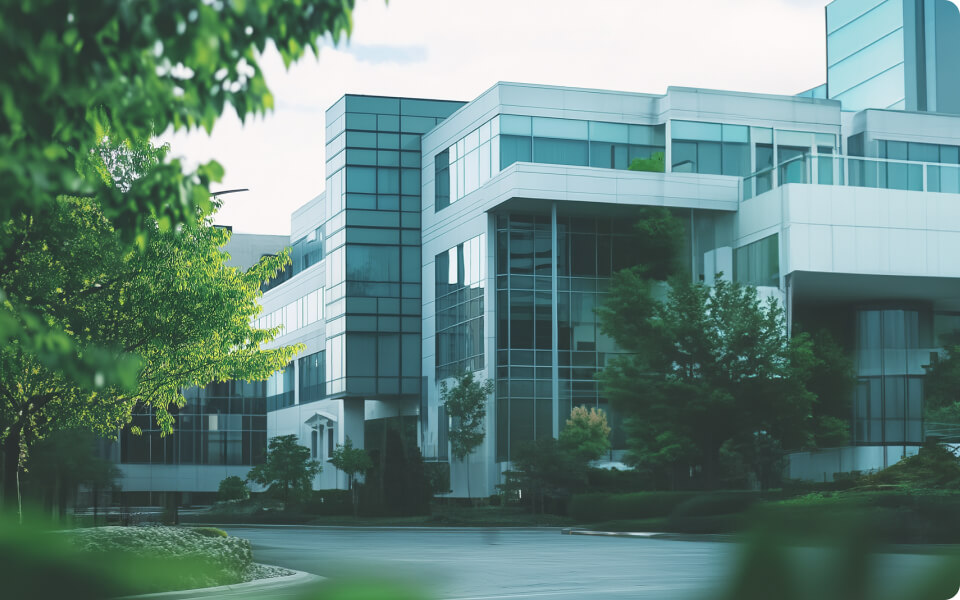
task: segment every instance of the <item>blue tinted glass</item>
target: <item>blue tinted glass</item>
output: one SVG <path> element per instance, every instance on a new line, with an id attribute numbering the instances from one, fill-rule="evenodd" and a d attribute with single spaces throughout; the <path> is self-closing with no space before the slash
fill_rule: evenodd
<path id="1" fill-rule="evenodd" d="M 500 115 L 500 130 L 501 134 L 520 135 L 530 136 L 532 132 L 531 129 L 531 118 L 527 116 L 505 115 Z"/>
<path id="2" fill-rule="evenodd" d="M 903 31 L 898 30 L 829 67 L 828 72 L 831 95 L 834 96 L 904 61 Z"/>
<path id="3" fill-rule="evenodd" d="M 749 128 L 746 126 L 730 125 L 724 124 L 722 127 L 722 138 L 724 142 L 732 142 L 749 143 Z"/>
<path id="4" fill-rule="evenodd" d="M 673 142 L 672 147 L 672 171 L 677 172 L 688 172 L 686 173 L 696 172 L 697 156 L 697 144 L 694 142 Z"/>
<path id="5" fill-rule="evenodd" d="M 903 26 L 903 19 L 902 0 L 887 0 L 875 8 L 865 13 L 842 28 L 828 35 L 827 40 L 827 55 L 828 65 L 833 65 L 850 55 Z"/>
<path id="6" fill-rule="evenodd" d="M 940 149 L 938 145 L 934 144 L 915 143 L 911 142 L 908 149 L 908 156 L 910 161 L 933 162 L 939 162 Z"/>
<path id="7" fill-rule="evenodd" d="M 845 110 L 854 110 L 871 107 L 885 108 L 903 99 L 904 95 L 904 66 L 901 64 L 839 95 L 833 95 L 833 98 L 841 101 Z"/>
<path id="8" fill-rule="evenodd" d="M 378 193 L 383 194 L 398 194 L 400 190 L 399 181 L 399 171 L 396 169 L 390 169 L 382 168 L 377 170 L 378 186 Z"/>
<path id="9" fill-rule="evenodd" d="M 400 120 L 398 116 L 392 115 L 379 115 L 377 119 L 377 128 L 381 131 L 388 131 L 395 132 L 400 130 Z"/>
<path id="10" fill-rule="evenodd" d="M 588 150 L 586 141 L 563 139 L 541 138 L 534 138 L 534 151 L 533 162 L 553 164 L 586 166 L 588 162 Z"/>
<path id="11" fill-rule="evenodd" d="M 826 10 L 826 15 L 828 27 L 828 32 L 832 32 L 853 20 L 862 15 L 884 1 L 885 0 L 835 0 L 827 5 Z"/>
<path id="12" fill-rule="evenodd" d="M 673 139 L 715 141 L 719 142 L 722 138 L 722 130 L 720 124 L 712 123 L 706 123 L 687 121 L 675 121 L 671 122 L 671 134 Z"/>
<path id="13" fill-rule="evenodd" d="M 531 162 L 531 138 L 512 135 L 500 135 L 500 168 L 502 169 L 516 162 Z"/>
<path id="14" fill-rule="evenodd" d="M 377 116 L 373 114 L 355 113 L 346 113 L 346 129 L 358 129 L 375 131 L 377 128 Z"/>
<path id="15" fill-rule="evenodd" d="M 533 135 L 537 137 L 560 138 L 575 140 L 586 140 L 588 135 L 587 121 L 533 117 Z"/>
<path id="16" fill-rule="evenodd" d="M 940 145 L 940 157 L 939 161 L 943 163 L 954 164 L 960 163 L 960 147 L 954 146 Z"/>
<path id="17" fill-rule="evenodd" d="M 589 122 L 589 132 L 591 142 L 617 142 L 626 143 L 629 141 L 628 130 L 628 125 L 624 124 L 596 122 Z"/>
<path id="18" fill-rule="evenodd" d="M 348 192 L 369 193 L 376 193 L 376 175 L 377 171 L 375 168 L 351 167 L 347 169 L 346 180 L 346 187 Z"/>
<path id="19" fill-rule="evenodd" d="M 664 126 L 629 125 L 629 141 L 631 144 L 646 145 L 664 145 Z"/>

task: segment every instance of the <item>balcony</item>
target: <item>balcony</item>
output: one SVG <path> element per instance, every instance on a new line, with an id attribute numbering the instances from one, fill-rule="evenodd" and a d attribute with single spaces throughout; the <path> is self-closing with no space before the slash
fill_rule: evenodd
<path id="1" fill-rule="evenodd" d="M 740 194 L 741 201 L 747 200 L 781 185 L 791 183 L 831 185 L 883 189 L 960 194 L 960 165 L 850 156 L 805 154 L 786 161 L 774 167 L 765 169 L 744 178 L 741 183 Z"/>

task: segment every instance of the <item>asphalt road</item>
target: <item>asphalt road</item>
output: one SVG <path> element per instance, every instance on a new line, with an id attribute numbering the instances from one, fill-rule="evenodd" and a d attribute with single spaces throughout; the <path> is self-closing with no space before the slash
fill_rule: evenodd
<path id="1" fill-rule="evenodd" d="M 230 534 L 252 540 L 255 561 L 305 571 L 336 580 L 384 578 L 421 591 L 426 598 L 450 600 L 495 600 L 518 599 L 547 600 L 649 598 L 653 599 L 714 598 L 736 562 L 740 546 L 725 542 L 590 537 L 562 535 L 558 530 L 498 530 L 420 528 L 396 529 L 367 528 L 225 527 Z M 931 558 L 920 555 L 884 555 L 882 572 L 894 582 Z M 293 598 L 294 592 L 278 590 L 258 598 Z"/>

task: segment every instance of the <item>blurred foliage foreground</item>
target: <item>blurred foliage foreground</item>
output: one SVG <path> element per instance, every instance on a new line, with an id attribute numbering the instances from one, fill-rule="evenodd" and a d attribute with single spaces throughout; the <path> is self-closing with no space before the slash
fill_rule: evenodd
<path id="1" fill-rule="evenodd" d="M 57 532 L 0 522 L 0 595 L 4 598 L 68 598 L 75 600 L 108 598 L 236 581 L 252 564 L 249 542 L 210 528 L 116 527 Z M 801 537 L 782 528 L 775 518 L 768 518 L 740 546 L 717 544 L 716 553 L 735 552 L 739 557 L 721 581 L 708 581 L 692 598 L 732 600 L 945 600 L 954 597 L 960 584 L 960 555 L 947 548 L 928 549 L 924 555 L 893 554 L 903 549 L 877 546 L 857 518 L 834 524 L 829 534 Z M 334 579 L 283 591 L 284 595 L 298 600 L 417 600 L 437 597 L 419 588 L 382 578 L 342 579 L 331 573 Z M 635 574 L 638 585 L 644 580 L 644 566 L 638 563 Z M 649 540 L 621 540 L 642 545 Z M 557 545 L 572 538 L 557 536 Z M 910 574 L 904 577 L 892 577 L 891 572 Z M 698 565 L 690 564 L 692 576 Z"/>

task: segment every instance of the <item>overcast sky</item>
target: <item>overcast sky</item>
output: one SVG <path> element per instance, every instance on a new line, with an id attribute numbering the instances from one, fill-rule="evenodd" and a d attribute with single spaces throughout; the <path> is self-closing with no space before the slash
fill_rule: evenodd
<path id="1" fill-rule="evenodd" d="M 309 55 L 286 71 L 276 51 L 267 51 L 260 62 L 277 105 L 271 115 L 242 124 L 232 111 L 222 117 L 209 137 L 204 131 L 161 136 L 190 164 L 216 158 L 227 170 L 221 189 L 247 187 L 251 192 L 228 195 L 216 222 L 233 226 L 237 232 L 290 234 L 290 213 L 324 189 L 324 111 L 345 93 L 472 100 L 499 80 L 663 94 L 668 86 L 687 86 L 792 95 L 825 82 L 824 0 L 389 0 L 357 0 L 352 39 L 338 47 L 325 47 L 318 58 Z"/>

